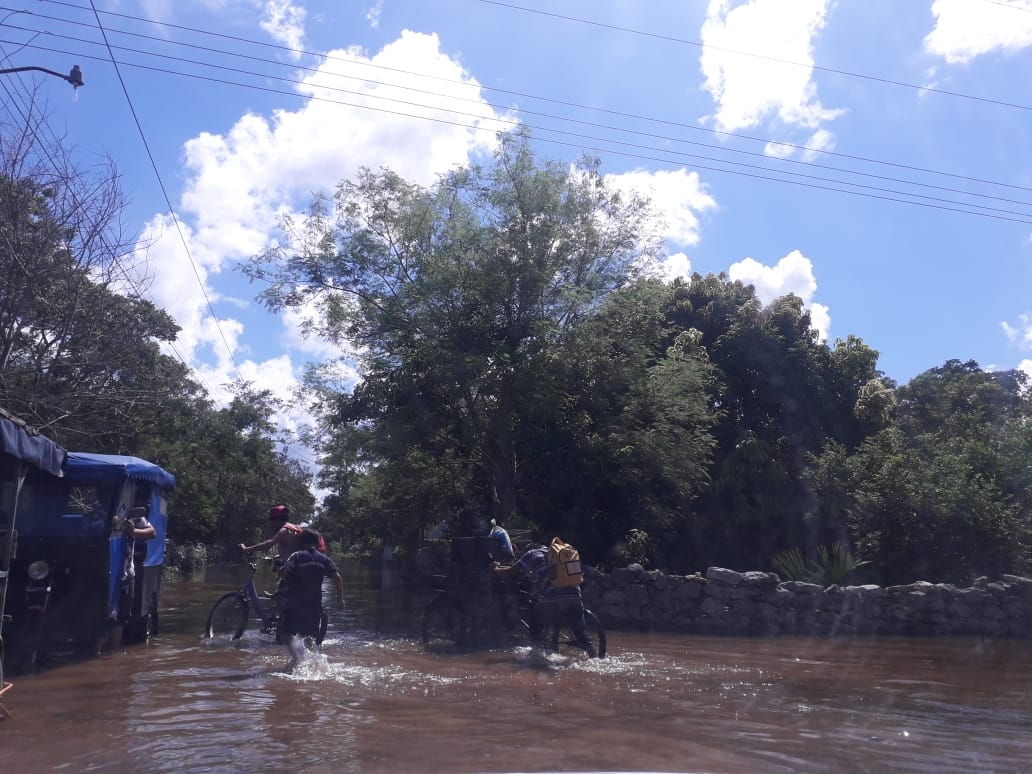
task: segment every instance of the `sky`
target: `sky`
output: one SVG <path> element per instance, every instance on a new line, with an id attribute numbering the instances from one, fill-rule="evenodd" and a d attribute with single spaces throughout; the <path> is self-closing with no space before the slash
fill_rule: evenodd
<path id="1" fill-rule="evenodd" d="M 879 368 L 900 384 L 951 359 L 974 360 L 987 370 L 1032 369 L 1032 64 L 1032 0 L 649 0 L 310 0 L 7 0 L 0 8 L 0 67 L 82 68 L 85 84 L 80 90 L 36 72 L 0 76 L 0 102 L 16 110 L 34 83 L 47 95 L 49 129 L 73 143 L 83 164 L 108 154 L 118 166 L 130 205 L 124 217 L 151 278 L 147 295 L 183 327 L 174 353 L 189 363 L 216 402 L 228 399 L 228 383 L 243 378 L 293 404 L 279 419 L 290 430 L 308 421 L 293 394 L 306 364 L 341 354 L 325 343 L 301 336 L 298 314 L 270 315 L 255 301 L 258 291 L 236 267 L 274 243 L 282 216 L 303 212 L 314 192 L 328 192 L 362 168 L 386 167 L 420 185 L 489 151 L 499 130 L 529 126 L 539 156 L 570 163 L 585 152 L 598 157 L 611 184 L 646 194 L 665 218 L 666 276 L 719 273 L 754 285 L 763 303 L 790 292 L 802 298 L 822 339 L 831 343 L 854 334 L 880 353 Z"/>

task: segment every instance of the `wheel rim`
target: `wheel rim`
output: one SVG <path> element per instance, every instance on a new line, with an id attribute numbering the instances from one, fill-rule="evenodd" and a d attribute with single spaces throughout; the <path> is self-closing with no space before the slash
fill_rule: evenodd
<path id="1" fill-rule="evenodd" d="M 246 627 L 249 610 L 249 605 L 240 595 L 231 593 L 224 596 L 217 601 L 210 614 L 207 624 L 206 633 L 209 638 L 234 640 L 239 638 Z"/>

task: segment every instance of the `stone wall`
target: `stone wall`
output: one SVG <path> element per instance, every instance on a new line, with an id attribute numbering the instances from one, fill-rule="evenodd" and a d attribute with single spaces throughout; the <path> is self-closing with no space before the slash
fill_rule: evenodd
<path id="1" fill-rule="evenodd" d="M 979 579 L 970 587 L 918 582 L 901 586 L 823 586 L 793 581 L 781 582 L 777 574 L 762 572 L 740 572 L 711 566 L 704 574 L 679 576 L 644 570 L 640 565 L 631 565 L 605 574 L 589 568 L 583 589 L 586 605 L 598 615 L 607 627 L 729 635 L 967 635 L 1032 638 L 1032 579 L 1008 575 L 995 580 Z"/>

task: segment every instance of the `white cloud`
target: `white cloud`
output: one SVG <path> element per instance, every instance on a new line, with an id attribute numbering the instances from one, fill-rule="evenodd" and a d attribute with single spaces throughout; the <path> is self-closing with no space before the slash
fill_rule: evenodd
<path id="1" fill-rule="evenodd" d="M 692 269 L 690 260 L 684 252 L 670 255 L 662 262 L 661 271 L 661 275 L 666 282 L 670 282 L 675 279 L 680 278 L 687 279 L 691 277 Z"/>
<path id="2" fill-rule="evenodd" d="M 774 141 L 770 141 L 765 144 L 764 151 L 765 155 L 776 158 L 787 158 L 793 155 L 798 148 L 794 145 Z"/>
<path id="3" fill-rule="evenodd" d="M 378 29 L 382 10 L 383 0 L 377 0 L 377 2 L 366 11 L 366 18 L 372 29 Z"/>
<path id="4" fill-rule="evenodd" d="M 818 332 L 818 339 L 822 342 L 828 341 L 828 334 L 831 325 L 830 310 L 826 305 L 815 303 L 809 303 L 807 306 L 811 319 L 811 327 Z"/>
<path id="5" fill-rule="evenodd" d="M 510 127 L 484 100 L 478 83 L 455 60 L 441 52 L 437 36 L 407 32 L 371 57 L 356 49 L 331 51 L 320 68 L 305 79 L 300 92 L 334 101 L 309 100 L 297 110 L 278 110 L 271 116 L 244 114 L 225 134 L 201 133 L 184 145 L 184 186 L 179 213 L 183 237 L 168 216 L 155 215 L 141 238 L 153 277 L 152 298 L 183 326 L 176 348 L 195 366 L 209 389 L 233 380 L 236 374 L 224 338 L 228 341 L 242 378 L 252 373 L 258 386 L 296 384 L 296 371 L 288 356 L 264 363 L 242 360 L 237 344 L 245 339 L 242 322 L 221 316 L 217 327 L 207 306 L 223 300 L 212 284 L 214 276 L 272 245 L 282 213 L 301 211 L 314 191 L 331 191 L 343 179 L 352 178 L 361 166 L 388 167 L 408 180 L 429 185 L 441 173 L 492 147 L 496 130 Z M 284 343 L 295 345 L 294 354 L 325 355 L 339 350 L 300 336 L 300 314 L 280 315 Z M 430 95 L 405 92 L 405 86 L 427 89 L 427 79 L 406 72 L 434 76 Z M 423 103 L 422 107 L 381 100 L 377 97 Z M 390 79 L 390 84 L 377 84 L 362 78 Z M 338 87 L 357 92 L 342 96 Z"/>
<path id="6" fill-rule="evenodd" d="M 341 346 L 320 336 L 304 334 L 305 324 L 310 321 L 317 320 L 318 308 L 316 303 L 310 301 L 297 308 L 287 308 L 281 313 L 284 319 L 284 329 L 280 339 L 283 346 L 289 351 L 296 351 L 310 356 L 314 359 L 322 361 L 335 359 L 348 353 L 343 352 Z"/>
<path id="7" fill-rule="evenodd" d="M 1032 315 L 1027 314 L 1023 314 L 1019 316 L 1017 323 L 1013 325 L 1005 321 L 1000 324 L 1006 338 L 1013 344 L 1024 350 L 1032 349 Z"/>
<path id="8" fill-rule="evenodd" d="M 802 156 L 803 160 L 809 162 L 814 160 L 820 153 L 833 150 L 835 146 L 835 139 L 832 133 L 823 128 L 815 131 L 811 137 L 804 143 L 807 149 Z"/>
<path id="9" fill-rule="evenodd" d="M 219 295 L 209 282 L 210 266 L 220 259 L 193 239 L 193 232 L 189 225 L 181 221 L 177 225 L 170 215 L 156 215 L 144 227 L 138 244 L 150 246 L 138 248 L 138 252 L 153 280 L 150 285 L 149 296 L 153 302 L 170 314 L 182 328 L 177 338 L 176 351 L 190 364 L 209 346 L 217 357 L 229 357 L 218 328 L 209 324 L 210 316 L 207 304 L 219 300 Z M 235 322 L 226 318 L 226 329 L 239 334 Z M 232 342 L 236 340 L 236 335 L 226 336 Z"/>
<path id="10" fill-rule="evenodd" d="M 272 37 L 276 42 L 293 50 L 290 55 L 295 61 L 300 58 L 300 51 L 303 47 L 304 27 L 306 12 L 303 7 L 295 5 L 288 0 L 267 0 L 262 5 L 262 19 L 259 26 Z"/>
<path id="11" fill-rule="evenodd" d="M 1018 364 L 1017 369 L 1022 371 L 1029 376 L 1030 379 L 1032 379 L 1032 360 L 1028 359 L 1024 359 Z"/>
<path id="12" fill-rule="evenodd" d="M 996 50 L 1012 52 L 1032 45 L 1032 0 L 1000 0 L 996 2 L 969 0 L 934 0 L 931 10 L 936 19 L 935 28 L 925 37 L 924 46 L 928 52 L 943 57 L 949 64 L 965 63 L 980 55 Z"/>
<path id="13" fill-rule="evenodd" d="M 812 262 L 798 250 L 794 250 L 772 266 L 766 266 L 750 257 L 731 265 L 728 274 L 731 280 L 753 285 L 760 301 L 765 305 L 782 296 L 792 293 L 800 298 L 810 313 L 812 326 L 817 331 L 821 341 L 827 341 L 831 321 L 828 306 L 812 302 L 817 289 Z"/>
<path id="14" fill-rule="evenodd" d="M 824 108 L 820 101 L 813 80 L 813 41 L 824 26 L 831 0 L 751 0 L 732 8 L 732 0 L 710 0 L 706 20 L 702 28 L 703 50 L 700 61 L 705 88 L 713 98 L 718 110 L 711 118 L 719 130 L 732 132 L 771 121 L 771 125 L 825 132 L 817 140 L 826 145 L 831 143 L 830 133 L 822 129 L 823 124 L 834 119 L 844 111 Z M 768 152 L 780 156 L 788 155 L 784 145 L 768 147 Z"/>
<path id="15" fill-rule="evenodd" d="M 626 173 L 605 175 L 606 184 L 618 190 L 626 192 L 636 192 L 649 198 L 652 206 L 660 215 L 665 226 L 662 236 L 668 241 L 679 246 L 699 244 L 699 223 L 697 214 L 716 209 L 718 204 L 701 183 L 698 174 L 682 168 L 675 170 L 662 170 L 655 172 L 639 169 Z"/>
<path id="16" fill-rule="evenodd" d="M 919 99 L 924 99 L 931 91 L 939 87 L 939 83 L 937 79 L 937 68 L 933 66 L 926 69 L 925 74 L 925 81 L 918 93 Z"/>

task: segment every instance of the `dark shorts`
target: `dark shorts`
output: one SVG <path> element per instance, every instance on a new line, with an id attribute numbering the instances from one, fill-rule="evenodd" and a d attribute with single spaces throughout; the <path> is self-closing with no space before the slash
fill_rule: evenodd
<path id="1" fill-rule="evenodd" d="M 531 624 L 531 639 L 539 639 L 548 626 L 567 624 L 577 641 L 583 643 L 589 641 L 586 630 L 582 597 L 578 593 L 546 596 L 534 607 Z"/>
<path id="2" fill-rule="evenodd" d="M 289 604 L 283 615 L 279 627 L 280 634 L 289 636 L 296 635 L 307 637 L 313 637 L 317 636 L 322 613 L 321 607 L 315 608 L 299 608 Z"/>

